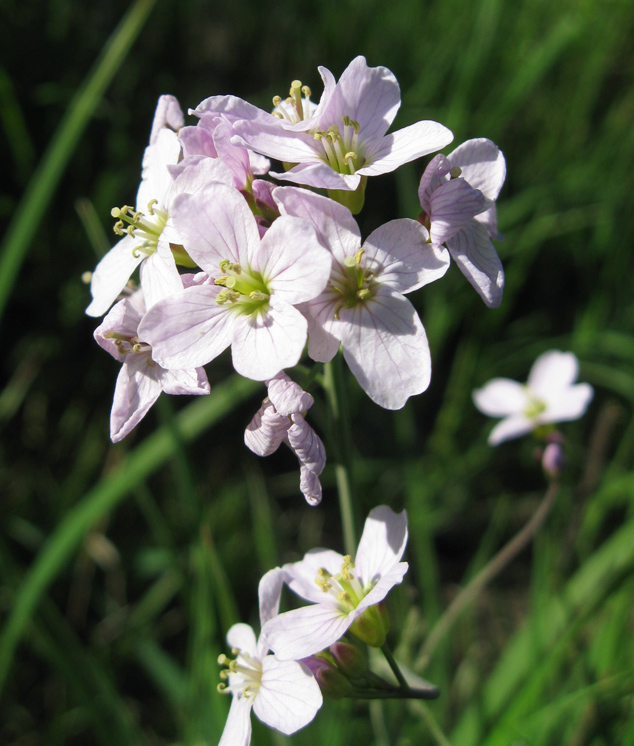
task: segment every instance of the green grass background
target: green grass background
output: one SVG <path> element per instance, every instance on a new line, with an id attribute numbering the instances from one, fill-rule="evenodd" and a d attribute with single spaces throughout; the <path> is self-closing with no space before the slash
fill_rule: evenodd
<path id="1" fill-rule="evenodd" d="M 319 64 L 339 74 L 357 53 L 395 72 L 404 96 L 396 127 L 429 117 L 453 129 L 456 144 L 479 135 L 493 139 L 507 155 L 508 177 L 498 207 L 507 282 L 502 307 L 489 312 L 456 268 L 414 297 L 430 339 L 434 369 L 431 388 L 395 414 L 370 404 L 352 379 L 347 382 L 355 449 L 355 506 L 358 523 L 376 503 L 407 508 L 410 517 L 409 580 L 391 595 L 392 646 L 413 669 L 426 635 L 458 590 L 533 513 L 546 486 L 528 440 L 487 448 L 488 422 L 471 404 L 470 391 L 496 375 L 524 380 L 535 356 L 550 348 L 573 350 L 581 360 L 581 378 L 595 386 L 595 398 L 584 420 L 564 426 L 570 467 L 552 515 L 534 543 L 477 599 L 436 651 L 423 675 L 442 687 L 442 698 L 430 704 L 327 702 L 313 724 L 289 740 L 254 723 L 253 744 L 422 746 L 443 742 L 430 717 L 453 746 L 633 746 L 634 434 L 633 163 L 634 157 L 634 4 L 628 0 L 442 0 L 347 0 L 319 3 L 180 0 L 94 3 L 4 0 L 0 6 L 0 156 L 2 160 L 0 278 L 3 389 L 0 393 L 0 682 L 0 742 L 19 746 L 217 744 L 229 702 L 215 691 L 227 627 L 239 620 L 257 624 L 256 588 L 262 572 L 317 545 L 343 548 L 332 468 L 324 472 L 324 502 L 310 510 L 299 495 L 296 463 L 289 451 L 260 461 L 243 447 L 242 431 L 263 397 L 263 386 L 233 377 L 227 355 L 208 367 L 213 394 L 199 401 L 161 400 L 131 436 L 115 447 L 108 440 L 108 419 L 117 366 L 91 339 L 95 323 L 83 315 L 90 296 L 80 277 L 112 243 L 110 208 L 134 199 L 156 99 L 163 93 L 176 94 L 185 109 L 216 93 L 234 93 L 264 107 L 298 77 L 320 95 Z M 360 223 L 365 234 L 386 220 L 418 214 L 416 191 L 424 161 L 371 181 Z M 326 438 L 325 402 L 319 391 L 310 419 Z"/>

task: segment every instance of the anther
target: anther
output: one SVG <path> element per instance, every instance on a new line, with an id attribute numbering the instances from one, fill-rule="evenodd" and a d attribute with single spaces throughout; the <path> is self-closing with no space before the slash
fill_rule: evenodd
<path id="1" fill-rule="evenodd" d="M 277 95 L 273 97 L 272 102 L 274 107 L 277 108 L 280 104 L 282 101 L 282 100 L 281 96 Z"/>
<path id="2" fill-rule="evenodd" d="M 150 215 L 154 215 L 155 213 L 153 208 L 155 204 L 159 204 L 157 199 L 153 199 L 148 203 L 147 208 Z"/>
<path id="3" fill-rule="evenodd" d="M 462 172 L 461 168 L 457 166 L 453 166 L 450 170 L 450 177 L 451 179 L 455 179 L 461 176 Z"/>
<path id="4" fill-rule="evenodd" d="M 367 298 L 370 294 L 370 290 L 366 288 L 364 288 L 358 291 L 357 290 L 356 296 L 359 300 L 363 300 Z"/>
<path id="5" fill-rule="evenodd" d="M 303 96 L 308 99 L 310 98 L 312 94 L 311 90 L 308 86 L 304 85 L 301 89 Z"/>
<path id="6" fill-rule="evenodd" d="M 217 686 L 217 691 L 222 694 L 229 693 L 230 693 L 230 690 L 228 690 L 227 685 L 223 683 L 219 683 Z"/>
<path id="7" fill-rule="evenodd" d="M 261 301 L 268 300 L 269 296 L 261 291 L 257 290 L 256 290 L 249 292 L 249 297 L 254 300 L 259 301 Z"/>

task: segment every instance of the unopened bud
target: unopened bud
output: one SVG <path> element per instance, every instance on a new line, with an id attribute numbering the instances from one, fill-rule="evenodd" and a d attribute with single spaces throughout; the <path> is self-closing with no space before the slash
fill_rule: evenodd
<path id="1" fill-rule="evenodd" d="M 323 695 L 332 699 L 339 699 L 353 696 L 353 688 L 351 683 L 348 678 L 329 661 L 320 656 L 311 656 L 300 661 L 309 668 L 318 684 Z"/>
<path id="2" fill-rule="evenodd" d="M 543 452 L 542 459 L 542 466 L 547 476 L 551 479 L 558 479 L 565 468 L 566 464 L 566 459 L 561 442 L 549 442 L 546 446 Z"/>
<path id="3" fill-rule="evenodd" d="M 383 603 L 379 603 L 364 610 L 362 614 L 354 621 L 350 628 L 350 632 L 362 641 L 372 647 L 381 647 L 385 642 L 390 626 L 389 615 L 387 609 Z"/>
<path id="4" fill-rule="evenodd" d="M 365 677 L 368 670 L 368 666 L 366 658 L 362 651 L 357 646 L 344 642 L 340 641 L 331 645 L 329 649 L 339 669 L 349 678 L 353 681 Z"/>

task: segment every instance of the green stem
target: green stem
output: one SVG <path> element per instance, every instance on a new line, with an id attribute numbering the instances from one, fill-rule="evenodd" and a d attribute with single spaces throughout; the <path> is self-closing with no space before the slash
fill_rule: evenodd
<path id="1" fill-rule="evenodd" d="M 402 673 L 391 651 L 386 642 L 380 647 L 383 653 L 400 686 L 404 691 L 409 691 L 410 687 Z"/>
<path id="2" fill-rule="evenodd" d="M 344 386 L 341 352 L 331 362 L 325 364 L 324 386 L 327 396 L 331 420 L 331 441 L 335 446 L 335 474 L 338 492 L 344 539 L 345 552 L 354 558 L 356 551 L 356 538 L 351 481 L 352 463 L 349 413 Z"/>
<path id="3" fill-rule="evenodd" d="M 413 711 L 422 716 L 426 723 L 431 734 L 439 746 L 451 746 L 450 742 L 443 732 L 430 709 L 423 702 L 414 702 L 409 706 Z"/>
<path id="4" fill-rule="evenodd" d="M 524 526 L 477 574 L 458 594 L 432 629 L 418 656 L 415 665 L 415 670 L 419 671 L 425 668 L 440 642 L 463 612 L 487 585 L 528 545 L 545 521 L 551 509 L 558 492 L 558 482 L 552 480 L 538 508 L 532 517 Z"/>

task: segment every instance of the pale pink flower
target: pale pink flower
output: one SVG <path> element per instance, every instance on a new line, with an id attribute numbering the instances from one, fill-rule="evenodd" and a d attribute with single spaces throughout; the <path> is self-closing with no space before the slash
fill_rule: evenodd
<path id="1" fill-rule="evenodd" d="M 578 419 L 584 414 L 593 396 L 593 388 L 587 383 L 576 384 L 579 366 L 576 356 L 572 353 L 553 350 L 538 356 L 529 374 L 528 382 L 524 385 L 505 378 L 494 379 L 473 392 L 473 399 L 477 408 L 487 416 L 504 418 L 493 429 L 489 436 L 488 443 L 493 446 L 505 441 L 528 433 L 542 425 Z"/>
<path id="2" fill-rule="evenodd" d="M 219 746 L 248 746 L 251 738 L 251 708 L 262 722 L 286 735 L 290 735 L 311 722 L 322 705 L 323 698 L 318 685 L 307 666 L 295 660 L 281 661 L 268 653 L 268 645 L 262 634 L 257 641 L 253 630 L 248 624 L 236 624 L 231 627 L 227 635 L 227 642 L 231 647 L 236 660 L 230 660 L 225 656 L 220 656 L 219 661 L 229 667 L 222 677 L 229 683 L 219 685 L 219 690 L 231 693 L 232 703 Z M 282 573 L 279 567 L 264 574 L 259 586 L 260 614 L 261 627 L 278 613 L 282 582 Z"/>
<path id="3" fill-rule="evenodd" d="M 166 368 L 188 368 L 206 364 L 231 345 L 233 363 L 237 373 L 256 380 L 267 380 L 297 363 L 303 351 L 307 335 L 307 321 L 294 306 L 318 295 L 327 284 L 332 258 L 320 244 L 312 226 L 299 219 L 286 216 L 278 218 L 261 240 L 254 216 L 239 191 L 221 184 L 213 184 L 193 194 L 180 195 L 173 204 L 174 223 L 190 256 L 209 277 L 208 283 L 190 287 L 162 301 L 149 310 L 142 324 L 143 335 L 152 345 L 155 359 Z"/>
<path id="4" fill-rule="evenodd" d="M 409 564 L 401 561 L 408 538 L 406 511 L 396 515 L 388 506 L 379 506 L 371 511 L 366 521 L 354 562 L 350 556 L 343 556 L 332 550 L 316 549 L 307 553 L 303 560 L 283 566 L 284 580 L 293 591 L 312 605 L 293 610 L 274 617 L 263 628 L 262 634 L 279 660 L 295 660 L 310 656 L 328 647 L 341 638 L 366 610 L 384 600 L 392 587 L 401 583 Z"/>
<path id="5" fill-rule="evenodd" d="M 163 391 L 169 394 L 183 394 L 200 395 L 209 394 L 210 388 L 205 371 L 201 368 L 178 370 L 165 370 L 152 359 L 152 349 L 138 335 L 138 326 L 145 312 L 142 290 L 117 303 L 104 318 L 101 324 L 93 333 L 98 344 L 122 364 L 116 384 L 110 422 L 111 441 L 117 442 L 126 436 L 142 419 Z"/>
<path id="6" fill-rule="evenodd" d="M 423 219 L 429 229 L 432 242 L 446 244 L 455 262 L 489 307 L 497 307 L 501 302 L 504 284 L 504 274 L 501 262 L 490 239 L 503 237 L 498 233 L 495 202 L 505 179 L 506 169 L 504 156 L 494 143 L 484 138 L 468 140 L 454 150 L 449 156 L 437 155 L 429 163 L 421 179 L 418 192 L 424 214 Z"/>
<path id="7" fill-rule="evenodd" d="M 309 102 L 310 90 L 298 81 L 293 82 L 288 100 L 275 99 L 277 118 L 233 97 L 215 97 L 204 102 L 197 110 L 222 112 L 231 118 L 236 136 L 232 141 L 257 152 L 284 162 L 297 164 L 284 173 L 272 173 L 276 178 L 314 187 L 335 190 L 356 190 L 362 178 L 391 172 L 402 164 L 445 147 L 453 138 L 452 133 L 438 122 L 421 121 L 391 134 L 386 134 L 400 106 L 400 88 L 394 76 L 386 67 L 368 67 L 364 56 L 358 56 L 350 63 L 337 83 L 329 69 L 318 67 L 324 83 L 324 91 L 317 107 Z"/>
<path id="8" fill-rule="evenodd" d="M 443 276 L 450 264 L 447 250 L 428 242 L 429 233 L 418 221 L 406 219 L 391 221 L 374 231 L 362 245 L 359 229 L 350 211 L 345 207 L 327 198 L 299 188 L 281 186 L 273 193 L 282 213 L 297 216 L 313 224 L 323 245 L 332 253 L 332 271 L 327 285 L 322 293 L 301 307 L 309 322 L 309 357 L 321 363 L 332 359 L 341 345 L 346 362 L 362 387 L 373 401 L 387 409 L 400 409 L 409 397 L 428 388 L 431 372 L 431 360 L 425 331 L 416 311 L 404 295 Z"/>
<path id="9" fill-rule="evenodd" d="M 314 402 L 313 397 L 307 393 L 284 373 L 267 382 L 268 394 L 261 407 L 245 430 L 245 443 L 250 450 L 260 456 L 270 456 L 284 442 L 292 449 L 300 461 L 300 489 L 309 504 L 316 505 L 321 501 L 322 491 L 319 477 L 326 463 L 326 455 L 322 441 L 305 419 L 305 414 Z"/>

